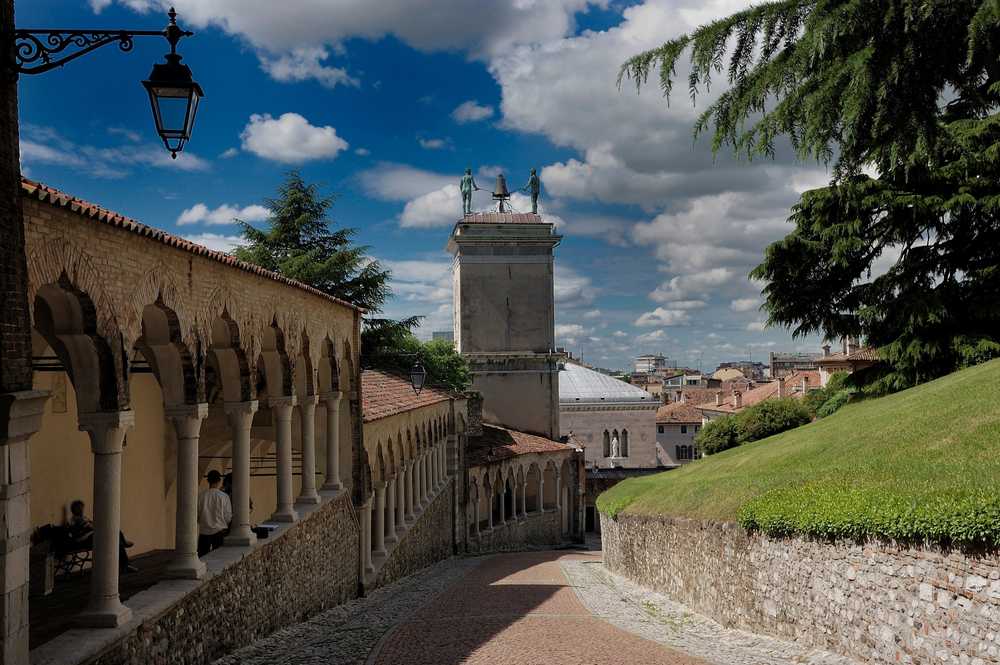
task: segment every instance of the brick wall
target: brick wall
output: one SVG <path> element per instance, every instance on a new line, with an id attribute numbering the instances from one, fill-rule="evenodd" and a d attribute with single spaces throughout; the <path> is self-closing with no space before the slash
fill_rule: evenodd
<path id="1" fill-rule="evenodd" d="M 316 613 L 356 597 L 358 588 L 359 530 L 347 493 L 342 493 L 336 500 L 324 505 L 276 540 L 259 548 L 207 581 L 154 619 L 143 622 L 136 631 L 88 663 L 92 665 L 164 665 L 178 663 L 189 665 L 206 664 L 278 629 L 303 620 Z"/>
<path id="2" fill-rule="evenodd" d="M 379 571 L 375 587 L 387 584 L 451 556 L 453 551 L 451 522 L 452 516 L 452 493 L 455 480 L 449 479 L 446 484 L 420 516 L 417 521 L 404 535 L 402 540 L 391 552 L 388 559 Z"/>
<path id="3" fill-rule="evenodd" d="M 0 85 L 0 198 L 0 393 L 28 390 L 32 387 L 30 326 L 27 305 L 27 274 L 25 258 L 25 242 L 22 215 L 20 185 L 17 80 L 4 75 Z M 0 0 L 0 32 L 11 33 L 14 27 L 14 0 Z M 14 62 L 14 39 L 7 39 L 0 48 L 7 52 L 0 54 L 4 62 Z"/>
<path id="4" fill-rule="evenodd" d="M 613 571 L 672 598 L 731 627 L 768 634 L 833 651 L 866 663 L 937 663 L 981 665 L 1000 662 L 1000 559 L 997 552 L 969 553 L 931 548 L 911 548 L 885 543 L 823 542 L 800 538 L 778 539 L 748 533 L 736 524 L 625 515 L 616 520 L 601 515 L 604 564 Z"/>

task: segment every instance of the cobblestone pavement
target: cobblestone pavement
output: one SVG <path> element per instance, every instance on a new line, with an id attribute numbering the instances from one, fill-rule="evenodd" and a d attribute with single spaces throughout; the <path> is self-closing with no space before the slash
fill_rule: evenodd
<path id="1" fill-rule="evenodd" d="M 712 621 L 606 571 L 600 563 L 600 552 L 552 551 L 447 560 L 367 596 L 324 612 L 308 621 L 280 631 L 215 663 L 219 665 L 363 665 L 445 665 L 460 664 L 525 665 L 570 663 L 577 665 L 663 664 L 668 665 L 850 665 L 851 661 L 823 652 L 740 631 L 727 630 Z"/>
<path id="2" fill-rule="evenodd" d="M 608 571 L 598 560 L 562 560 L 563 570 L 582 602 L 592 614 L 622 629 L 717 665 L 853 665 L 854 661 L 825 651 L 807 648 L 797 644 L 743 631 L 727 629 L 707 617 L 694 613 L 663 595 L 648 590 Z"/>

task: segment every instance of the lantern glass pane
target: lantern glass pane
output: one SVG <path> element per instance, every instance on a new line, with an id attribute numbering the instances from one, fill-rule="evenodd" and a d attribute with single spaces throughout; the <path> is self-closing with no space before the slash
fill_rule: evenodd
<path id="1" fill-rule="evenodd" d="M 168 96 L 157 94 L 157 100 L 161 125 L 161 132 L 165 134 L 183 134 L 186 129 L 186 123 L 188 108 L 188 98 L 186 94 L 180 97 L 174 96 Z"/>

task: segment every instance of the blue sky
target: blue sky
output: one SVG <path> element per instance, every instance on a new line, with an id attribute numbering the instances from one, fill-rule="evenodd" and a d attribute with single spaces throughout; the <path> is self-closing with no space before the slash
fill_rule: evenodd
<path id="1" fill-rule="evenodd" d="M 683 92 L 667 107 L 653 86 L 640 94 L 615 87 L 617 68 L 627 56 L 748 4 L 743 0 L 645 0 L 641 2 L 570 0 L 341 0 L 326 2 L 311 0 L 176 0 L 180 24 L 197 32 L 178 47 L 205 93 L 192 140 L 176 162 L 158 145 L 142 81 L 167 48 L 160 38 L 140 38 L 131 54 L 110 46 L 48 74 L 22 77 L 20 87 L 22 167 L 27 175 L 143 221 L 222 250 L 235 243 L 234 214 L 262 223 L 260 205 L 292 167 L 338 197 L 332 216 L 334 223 L 358 228 L 358 240 L 393 270 L 396 295 L 384 310 L 388 316 L 426 315 L 422 336 L 452 327 L 449 261 L 443 247 L 460 210 L 456 181 L 465 166 L 473 167 L 484 187 L 502 170 L 513 187 L 523 185 L 530 167 L 538 168 L 543 180 L 543 212 L 566 236 L 557 251 L 557 335 L 561 343 L 601 367 L 622 367 L 638 353 L 661 352 L 683 364 L 713 368 L 720 360 L 765 356 L 769 350 L 818 350 L 819 339 L 793 340 L 785 330 L 761 330 L 759 286 L 745 278 L 767 244 L 787 233 L 786 211 L 803 189 L 823 184 L 824 169 L 780 155 L 774 162 L 741 163 L 692 141 L 690 127 L 696 111 Z M 20 0 L 16 6 L 18 27 L 162 27 L 166 20 L 160 0 Z"/>

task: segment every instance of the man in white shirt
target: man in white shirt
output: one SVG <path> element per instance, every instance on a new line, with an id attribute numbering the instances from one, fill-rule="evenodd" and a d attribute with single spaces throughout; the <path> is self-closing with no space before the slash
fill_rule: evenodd
<path id="1" fill-rule="evenodd" d="M 229 528 L 229 524 L 232 518 L 232 507 L 230 497 L 221 490 L 222 477 L 218 470 L 208 471 L 207 478 L 209 488 L 201 492 L 198 499 L 198 520 L 199 528 L 198 551 L 199 556 L 203 556 L 212 550 L 221 547 Z"/>

